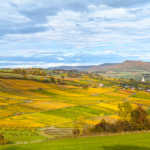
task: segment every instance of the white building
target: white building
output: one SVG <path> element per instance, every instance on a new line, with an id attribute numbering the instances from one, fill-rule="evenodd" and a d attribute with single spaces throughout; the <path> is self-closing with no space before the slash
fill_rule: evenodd
<path id="1" fill-rule="evenodd" d="M 141 82 L 146 82 L 143 76 Z"/>
<path id="2" fill-rule="evenodd" d="M 100 83 L 99 86 L 102 87 L 104 86 L 103 83 Z"/>

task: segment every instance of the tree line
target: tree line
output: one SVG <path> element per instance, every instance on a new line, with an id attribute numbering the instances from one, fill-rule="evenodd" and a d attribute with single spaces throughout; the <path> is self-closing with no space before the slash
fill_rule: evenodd
<path id="1" fill-rule="evenodd" d="M 73 135 L 76 136 L 84 135 L 102 133 L 115 133 L 128 132 L 135 131 L 150 130 L 150 120 L 148 111 L 141 106 L 142 105 L 137 105 L 136 109 L 132 107 L 129 102 L 125 102 L 123 103 L 118 105 L 118 109 L 119 109 L 118 113 L 119 119 L 113 123 L 111 123 L 107 121 L 103 118 L 99 123 L 91 127 L 86 123 L 86 119 L 83 117 L 78 117 L 74 122 L 74 124 Z"/>

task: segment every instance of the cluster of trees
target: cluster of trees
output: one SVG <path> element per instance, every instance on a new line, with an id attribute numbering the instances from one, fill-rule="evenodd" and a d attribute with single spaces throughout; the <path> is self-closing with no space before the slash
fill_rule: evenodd
<path id="1" fill-rule="evenodd" d="M 57 79 L 52 76 L 51 76 L 48 81 L 48 78 L 44 80 L 44 78 L 42 76 L 40 79 L 41 82 L 50 83 L 48 82 L 53 83 L 62 83 L 64 79 L 64 76 L 61 76 L 61 78 L 57 78 Z"/>
<path id="2" fill-rule="evenodd" d="M 13 73 L 20 74 L 26 74 L 26 69 L 25 68 L 21 69 L 22 68 L 17 68 L 13 70 L 15 72 Z"/>
<path id="3" fill-rule="evenodd" d="M 33 75 L 42 76 L 46 76 L 46 72 L 40 68 L 31 68 L 27 69 L 23 68 L 24 69 L 18 68 L 13 70 L 14 72 L 14 73 L 18 74 L 29 75 Z"/>
<path id="4" fill-rule="evenodd" d="M 118 106 L 119 110 L 118 114 L 121 118 L 122 119 L 115 121 L 117 122 L 112 123 L 106 122 L 103 118 L 102 120 L 99 124 L 95 125 L 94 130 L 92 131 L 101 132 L 109 132 L 113 133 L 120 132 L 137 131 L 144 130 L 150 130 L 150 118 L 147 116 L 149 115 L 147 111 L 143 107 L 139 105 L 134 109 L 132 107 L 128 102 L 124 102 L 123 104 L 119 104 Z"/>
<path id="5" fill-rule="evenodd" d="M 74 125 L 73 123 L 74 129 L 72 131 L 74 136 L 77 136 L 87 134 L 89 131 L 89 127 L 87 123 L 86 122 L 86 118 L 82 116 L 80 116 L 74 120 Z"/>
<path id="6" fill-rule="evenodd" d="M 87 123 L 86 124 L 86 119 L 83 117 L 78 117 L 76 120 L 75 118 L 74 124 L 73 135 L 76 136 L 88 134 L 103 133 L 115 133 L 126 132 L 135 131 L 150 130 L 150 120 L 148 112 L 143 107 L 139 105 L 134 109 L 132 107 L 129 103 L 130 102 L 125 102 L 123 103 L 118 105 L 119 110 L 118 115 L 122 118 L 113 123 L 108 122 L 104 119 L 102 119 L 100 123 L 97 124 L 93 127 L 89 127 Z"/>

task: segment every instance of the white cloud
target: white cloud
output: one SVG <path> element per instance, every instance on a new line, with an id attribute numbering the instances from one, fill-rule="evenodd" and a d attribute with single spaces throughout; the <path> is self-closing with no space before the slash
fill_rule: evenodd
<path id="1" fill-rule="evenodd" d="M 56 57 L 57 60 L 64 60 L 64 58 L 60 57 Z"/>
<path id="2" fill-rule="evenodd" d="M 26 57 L 26 61 L 33 62 L 28 60 L 34 57 L 34 61 L 43 59 L 45 63 L 48 64 L 48 59 L 44 60 L 47 57 L 51 57 L 52 61 L 58 60 L 62 62 L 67 60 L 70 65 L 74 61 L 83 61 L 79 55 L 83 56 L 85 63 L 89 63 L 90 59 L 93 64 L 94 58 L 89 58 L 89 54 L 94 57 L 106 55 L 109 62 L 110 58 L 116 60 L 117 56 L 123 59 L 132 56 L 143 60 L 147 60 L 147 51 L 145 51 L 143 55 L 134 52 L 140 52 L 147 49 L 150 38 L 149 32 L 150 30 L 150 5 L 137 5 L 133 7 L 126 7 L 131 4 L 125 2 L 121 5 L 120 1 L 115 1 L 101 0 L 99 1 L 95 0 L 91 2 L 88 0 L 83 1 L 77 0 L 71 0 L 73 1 L 66 0 L 62 1 L 58 0 L 54 1 L 50 0 L 37 0 L 35 3 L 35 0 L 28 1 L 24 0 L 8 0 L 0 2 L 1 7 L 0 14 L 0 57 L 6 58 L 6 56 L 13 58 L 13 63 L 18 56 Z M 136 4 L 142 3 L 138 0 L 134 1 L 130 0 L 133 5 L 136 1 Z"/>
<path id="3" fill-rule="evenodd" d="M 77 60 L 76 58 L 76 61 L 80 61 L 79 57 Z"/>

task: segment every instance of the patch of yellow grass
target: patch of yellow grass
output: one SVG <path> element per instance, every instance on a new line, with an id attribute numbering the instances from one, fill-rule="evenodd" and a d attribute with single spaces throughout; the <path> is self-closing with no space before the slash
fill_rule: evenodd
<path id="1" fill-rule="evenodd" d="M 11 79 L 0 79 L 0 85 L 4 86 L 6 88 L 11 89 L 9 88 L 16 89 L 30 89 L 45 88 L 49 88 L 49 86 L 47 86 L 47 84 L 35 82 L 36 81 L 25 80 Z"/>
<path id="2" fill-rule="evenodd" d="M 14 114 L 13 113 L 13 112 L 9 110 L 1 109 L 0 110 L 0 118 L 6 117 Z"/>
<path id="3" fill-rule="evenodd" d="M 19 127 L 46 127 L 47 125 L 50 126 L 57 125 L 69 122 L 72 122 L 72 120 L 65 118 L 55 116 L 47 114 L 39 113 L 33 113 L 31 114 L 22 115 L 18 116 L 15 116 L 3 119 L 2 121 L 0 118 L 0 126 L 4 126 Z"/>
<path id="4" fill-rule="evenodd" d="M 90 88 L 87 90 L 89 94 L 90 92 L 91 94 L 94 93 L 104 93 L 109 92 L 115 90 L 112 88 Z"/>
<path id="5" fill-rule="evenodd" d="M 0 99 L 0 106 L 4 105 L 8 105 L 13 104 L 22 103 L 24 101 L 16 100 L 10 100 L 4 99 Z"/>
<path id="6" fill-rule="evenodd" d="M 38 93 L 32 92 L 25 90 L 21 90 L 20 92 L 24 94 L 28 95 L 28 97 L 35 98 L 35 97 L 42 98 L 46 98 L 50 96 L 40 94 Z"/>
<path id="7" fill-rule="evenodd" d="M 96 105 L 102 107 L 109 109 L 111 109 L 115 111 L 118 111 L 118 102 L 110 102 L 106 103 L 100 103 Z"/>
<path id="8" fill-rule="evenodd" d="M 135 101 L 131 101 L 129 102 L 134 103 L 143 105 L 150 106 L 150 101 L 148 100 L 133 100 Z"/>
<path id="9" fill-rule="evenodd" d="M 30 106 L 44 110 L 56 109 L 68 107 L 73 106 L 74 106 L 76 105 L 63 103 L 61 102 L 47 101 L 35 101 L 30 103 L 25 104 L 26 106 Z"/>
<path id="10" fill-rule="evenodd" d="M 19 99 L 27 99 L 27 97 L 23 97 L 15 95 L 13 95 L 0 91 L 0 97 L 6 98 Z"/>
<path id="11" fill-rule="evenodd" d="M 129 95 L 123 94 L 112 92 L 106 94 L 109 95 L 121 97 L 125 98 L 129 97 Z"/>

